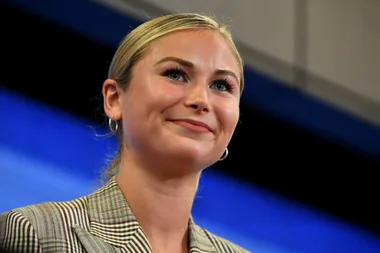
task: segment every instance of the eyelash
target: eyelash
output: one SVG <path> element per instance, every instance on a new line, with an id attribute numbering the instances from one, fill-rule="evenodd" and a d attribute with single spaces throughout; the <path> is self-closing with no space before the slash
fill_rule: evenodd
<path id="1" fill-rule="evenodd" d="M 163 76 L 168 76 L 171 74 L 178 74 L 182 75 L 182 76 L 186 81 L 187 77 L 187 76 L 185 72 L 179 67 L 175 67 L 173 68 L 168 68 L 168 69 L 164 71 Z M 222 83 L 226 86 L 226 90 L 224 91 L 231 92 L 234 88 L 234 87 L 231 83 L 230 79 L 227 77 L 223 78 L 225 79 L 218 79 L 214 81 L 212 85 L 214 85 L 218 82 L 224 82 Z M 223 91 L 225 90 L 220 90 Z"/>

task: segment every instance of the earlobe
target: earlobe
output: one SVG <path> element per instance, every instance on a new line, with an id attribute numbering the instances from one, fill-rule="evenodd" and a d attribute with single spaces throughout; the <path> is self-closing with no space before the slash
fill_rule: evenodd
<path id="1" fill-rule="evenodd" d="M 115 80 L 111 79 L 106 79 L 103 84 L 102 93 L 103 94 L 103 98 L 104 110 L 107 116 L 113 120 L 117 120 L 121 119 L 121 111 L 120 95 L 121 97 L 120 91 Z"/>

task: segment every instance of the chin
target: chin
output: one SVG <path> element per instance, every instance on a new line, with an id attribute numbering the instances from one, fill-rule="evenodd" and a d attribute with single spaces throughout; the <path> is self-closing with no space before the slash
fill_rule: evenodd
<path id="1" fill-rule="evenodd" d="M 191 147 L 185 148 L 181 147 L 183 148 L 174 149 L 171 153 L 172 157 L 176 157 L 177 158 L 172 160 L 174 161 L 175 160 L 179 163 L 181 167 L 186 167 L 188 166 L 192 168 L 192 169 L 201 170 L 215 163 L 217 161 L 210 159 L 209 151 L 207 151 L 203 148 L 199 148 Z"/>
<path id="2" fill-rule="evenodd" d="M 173 151 L 171 152 L 175 152 L 180 156 L 187 156 L 192 157 L 196 159 L 202 156 L 206 153 L 208 153 L 210 143 L 207 143 L 206 141 L 199 139 L 194 139 L 186 137 L 182 137 L 172 139 L 171 143 L 168 143 L 168 147 Z"/>
<path id="3" fill-rule="evenodd" d="M 180 135 L 176 133 L 165 137 L 165 143 L 160 146 L 160 150 L 161 156 L 170 167 L 174 166 L 178 168 L 178 166 L 183 168 L 188 167 L 200 170 L 213 164 L 217 161 L 218 157 L 213 153 L 214 147 L 214 141 L 207 137 L 207 138 L 200 136 L 192 136 Z"/>

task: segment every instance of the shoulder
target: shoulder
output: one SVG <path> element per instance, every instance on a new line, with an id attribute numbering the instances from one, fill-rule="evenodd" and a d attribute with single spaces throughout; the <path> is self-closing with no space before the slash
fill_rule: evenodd
<path id="1" fill-rule="evenodd" d="M 70 234 L 70 226 L 76 224 L 86 227 L 87 223 L 87 197 L 79 198 L 72 201 L 64 202 L 49 202 L 18 208 L 4 213 L 0 215 L 0 249 L 5 250 L 19 252 L 24 252 L 17 247 L 17 245 L 29 245 L 27 246 L 34 249 L 30 252 L 41 252 L 41 243 L 48 245 L 50 241 L 54 241 L 55 244 L 59 238 L 63 238 L 68 234 Z"/>
<path id="2" fill-rule="evenodd" d="M 207 236 L 210 240 L 215 248 L 216 248 L 218 252 L 225 253 L 249 253 L 249 251 L 234 243 L 222 237 L 218 236 L 203 228 L 199 227 L 201 229 L 202 229 Z"/>
<path id="3" fill-rule="evenodd" d="M 36 230 L 45 230 L 44 226 L 57 226 L 65 224 L 77 223 L 82 221 L 86 215 L 87 211 L 87 197 L 83 197 L 71 201 L 63 202 L 47 202 L 39 204 L 33 205 L 28 206 L 15 209 L 6 214 L 11 217 L 12 215 L 24 217 L 26 219 L 34 226 Z M 10 218 L 7 219 L 10 221 Z"/>
<path id="4" fill-rule="evenodd" d="M 26 242 L 33 242 L 28 245 L 30 252 L 37 253 L 41 252 L 41 248 L 38 242 L 37 236 L 31 224 L 23 215 L 16 211 L 10 211 L 0 215 L 0 252 L 23 252 L 23 249 L 19 249 L 19 245 L 25 245 Z"/>

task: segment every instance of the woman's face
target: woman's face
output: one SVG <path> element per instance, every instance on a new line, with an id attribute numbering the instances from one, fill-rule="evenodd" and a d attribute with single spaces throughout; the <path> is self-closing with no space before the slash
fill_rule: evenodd
<path id="1" fill-rule="evenodd" d="M 128 150 L 145 161 L 149 160 L 158 166 L 190 167 L 194 169 L 202 169 L 216 162 L 222 155 L 232 136 L 238 121 L 239 115 L 240 85 L 240 68 L 232 50 L 226 40 L 216 32 L 208 30 L 186 30 L 169 34 L 153 42 L 146 54 L 134 67 L 129 88 L 119 95 L 119 109 L 123 124 L 124 143 Z"/>

